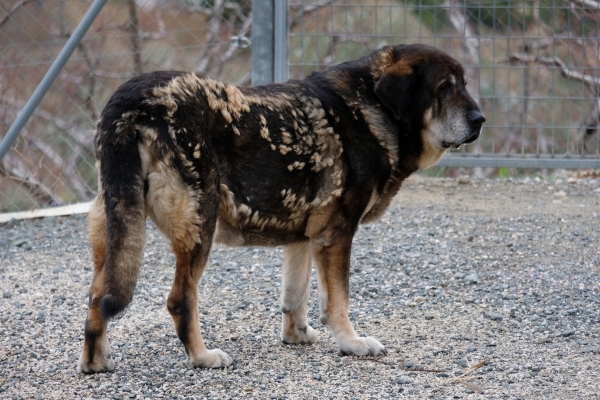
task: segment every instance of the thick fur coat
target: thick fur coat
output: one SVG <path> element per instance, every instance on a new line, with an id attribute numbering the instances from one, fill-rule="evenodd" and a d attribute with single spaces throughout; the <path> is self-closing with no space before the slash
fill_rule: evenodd
<path id="1" fill-rule="evenodd" d="M 113 369 L 106 329 L 108 319 L 123 311 L 132 299 L 141 261 L 146 216 L 171 240 L 176 259 L 175 277 L 167 306 L 193 366 L 222 367 L 231 364 L 231 358 L 219 349 L 207 350 L 200 334 L 197 289 L 213 240 L 235 246 L 249 245 L 284 246 L 282 296 L 282 340 L 287 343 L 313 343 L 317 336 L 306 320 L 311 268 L 314 261 L 318 274 L 321 323 L 329 325 L 334 338 L 342 353 L 357 355 L 378 355 L 386 350 L 375 338 L 357 336 L 348 318 L 348 290 L 352 238 L 360 223 L 372 221 L 382 214 L 406 177 L 418 170 L 435 164 L 450 146 L 456 147 L 477 139 L 485 118 L 466 89 L 465 72 L 458 62 L 440 50 L 422 45 L 387 46 L 360 59 L 335 66 L 301 80 L 250 88 L 238 87 L 191 73 L 171 71 L 143 74 L 122 85 L 111 97 L 98 122 L 96 140 L 97 167 L 99 172 L 98 196 L 90 214 L 89 231 L 95 266 L 84 344 L 77 369 L 84 372 L 99 372 Z"/>

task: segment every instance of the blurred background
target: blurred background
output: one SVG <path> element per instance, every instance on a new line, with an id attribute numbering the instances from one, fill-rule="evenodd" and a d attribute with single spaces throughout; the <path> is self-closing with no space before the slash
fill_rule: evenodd
<path id="1" fill-rule="evenodd" d="M 481 140 L 459 151 L 453 151 L 443 159 L 438 174 L 456 175 L 459 166 L 481 177 L 497 175 L 500 167 L 555 168 L 598 168 L 600 157 L 599 121 L 600 117 L 600 0 L 478 0 L 347 0 L 313 1 L 288 0 L 283 18 L 287 33 L 275 32 L 275 41 L 284 42 L 288 50 L 274 54 L 289 78 L 298 79 L 330 65 L 357 58 L 385 44 L 426 43 L 445 49 L 465 65 L 469 78 L 468 87 L 488 117 Z M 93 153 L 94 124 L 112 92 L 124 81 L 143 72 L 165 69 L 192 71 L 241 85 L 252 85 L 252 52 L 265 43 L 252 35 L 253 8 L 259 0 L 111 0 L 106 4 L 0 165 L 0 213 L 91 200 L 96 194 L 96 176 Z M 6 133 L 91 4 L 91 0 L 12 0 L 0 4 L 0 138 Z"/>

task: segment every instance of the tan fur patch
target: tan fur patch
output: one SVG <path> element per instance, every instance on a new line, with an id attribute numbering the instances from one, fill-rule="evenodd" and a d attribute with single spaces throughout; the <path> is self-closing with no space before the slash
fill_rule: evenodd
<path id="1" fill-rule="evenodd" d="M 104 196 L 102 187 L 99 176 L 98 181 L 98 194 L 92 206 L 88 215 L 88 234 L 93 253 L 95 267 L 96 273 L 104 267 L 107 232 L 106 216 L 103 196 Z M 97 166 L 99 167 L 99 162 L 96 162 Z"/>
<path id="2" fill-rule="evenodd" d="M 418 160 L 418 165 L 419 169 L 424 169 L 434 165 L 441 159 L 446 152 L 446 149 L 441 148 L 439 144 L 441 140 L 438 136 L 445 130 L 441 124 L 432 118 L 432 110 L 430 107 L 425 113 L 423 118 L 424 122 L 424 127 L 422 134 L 423 150 Z"/>
<path id="3" fill-rule="evenodd" d="M 378 196 L 377 190 L 374 189 L 371 194 L 371 196 L 367 205 L 361 216 L 360 221 L 362 222 L 366 215 L 368 215 L 371 210 L 375 204 L 376 204 L 379 199 L 379 194 Z"/>
<path id="4" fill-rule="evenodd" d="M 283 251 L 283 288 L 281 296 L 282 305 L 289 310 L 294 310 L 308 300 L 308 287 L 310 279 L 312 259 L 310 251 L 310 241 L 306 241 L 284 246 Z"/>
<path id="5" fill-rule="evenodd" d="M 199 229 L 203 222 L 198 212 L 199 206 L 194 191 L 183 183 L 173 166 L 166 161 L 156 161 L 148 167 L 148 173 L 147 177 L 148 189 L 146 196 L 146 209 L 148 214 L 159 229 L 172 241 L 175 251 L 180 252 L 191 251 L 200 241 Z"/>
<path id="6" fill-rule="evenodd" d="M 218 236 L 216 241 L 227 243 L 239 243 L 244 241 L 241 229 L 252 227 L 261 230 L 267 226 L 274 227 L 281 227 L 285 221 L 280 221 L 274 217 L 262 216 L 256 211 L 251 210 L 246 204 L 236 202 L 235 196 L 224 183 L 220 187 L 221 198 L 219 208 Z"/>
<path id="7" fill-rule="evenodd" d="M 322 106 L 321 102 L 315 98 L 302 97 L 300 100 L 305 104 L 305 111 L 308 118 L 312 125 L 312 130 L 314 133 L 314 143 L 317 148 L 313 154 L 309 162 L 313 165 L 312 170 L 316 172 L 333 165 L 334 161 L 340 157 L 343 151 L 343 148 L 338 134 L 335 134 L 326 117 L 326 113 Z"/>
<path id="8" fill-rule="evenodd" d="M 227 124 L 231 124 L 234 120 L 238 120 L 242 113 L 246 113 L 250 111 L 249 102 L 245 95 L 234 85 L 221 82 L 205 77 L 199 77 L 193 73 L 189 73 L 172 79 L 167 85 L 154 88 L 152 93 L 153 97 L 146 100 L 147 103 L 152 105 L 159 104 L 166 107 L 168 120 L 172 121 L 173 116 L 178 107 L 175 97 L 178 97 L 182 101 L 190 101 L 198 97 L 199 91 L 202 91 L 210 108 L 214 111 L 219 111 Z"/>
<path id="9" fill-rule="evenodd" d="M 364 102 L 358 107 L 370 128 L 371 133 L 378 139 L 379 143 L 387 153 L 389 163 L 391 167 L 395 166 L 398 160 L 398 140 L 397 136 L 388 134 L 389 131 L 393 132 L 394 128 L 385 119 L 380 109 L 375 108 L 365 105 L 368 103 Z"/>
<path id="10" fill-rule="evenodd" d="M 379 80 L 382 75 L 393 62 L 393 47 L 389 47 L 382 50 L 378 55 L 377 59 L 372 63 L 371 72 L 374 81 Z"/>
<path id="11" fill-rule="evenodd" d="M 120 135 L 124 133 L 128 133 L 133 121 L 139 116 L 139 111 L 129 111 L 122 114 L 120 119 L 115 122 L 116 129 L 116 133 Z"/>

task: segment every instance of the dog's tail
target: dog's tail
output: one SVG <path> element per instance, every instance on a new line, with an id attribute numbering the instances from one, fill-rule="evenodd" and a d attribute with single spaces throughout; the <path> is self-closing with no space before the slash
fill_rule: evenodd
<path id="1" fill-rule="evenodd" d="M 104 292 L 100 301 L 101 316 L 105 321 L 123 311 L 131 302 L 139 273 L 145 235 L 145 223 L 146 217 L 144 191 L 144 180 L 139 145 L 139 135 L 135 127 L 135 115 L 116 111 L 118 104 L 108 103 L 98 124 L 96 140 L 96 154 L 98 162 L 99 183 L 98 196 L 102 196 L 106 218 L 106 232 L 104 274 Z"/>

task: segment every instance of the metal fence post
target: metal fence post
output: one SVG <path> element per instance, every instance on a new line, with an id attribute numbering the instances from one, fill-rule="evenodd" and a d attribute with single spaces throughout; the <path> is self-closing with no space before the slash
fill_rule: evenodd
<path id="1" fill-rule="evenodd" d="M 274 26 L 273 22 L 274 10 L 273 0 L 252 0 L 252 62 L 251 81 L 254 86 L 273 82 L 273 71 L 274 57 L 273 34 Z"/>
<path id="2" fill-rule="evenodd" d="M 276 0 L 274 8 L 274 82 L 285 82 L 288 78 L 288 0 Z"/>
<path id="3" fill-rule="evenodd" d="M 8 151 L 31 116 L 56 78 L 87 31 L 107 1 L 108 0 L 95 0 L 81 21 L 36 89 L 29 99 L 11 127 L 8 131 L 0 144 L 0 162 Z"/>
<path id="4" fill-rule="evenodd" d="M 281 82 L 287 79 L 287 41 L 288 31 L 287 16 L 288 8 L 287 0 L 252 0 L 252 71 L 251 78 L 253 86 L 276 82 Z"/>

